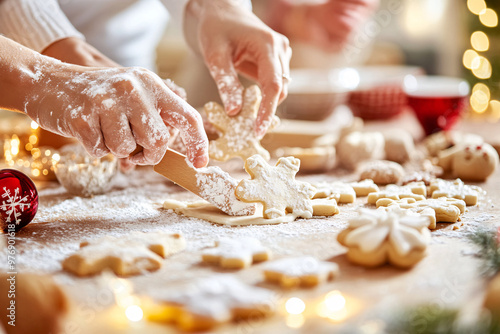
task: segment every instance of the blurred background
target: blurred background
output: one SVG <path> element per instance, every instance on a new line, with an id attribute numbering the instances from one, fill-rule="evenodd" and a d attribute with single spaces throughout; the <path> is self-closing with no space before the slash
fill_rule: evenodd
<path id="1" fill-rule="evenodd" d="M 368 19 L 356 26 L 343 45 L 332 52 L 289 36 L 293 52 L 291 64 L 293 70 L 288 99 L 281 106 L 277 114 L 284 118 L 295 118 L 320 121 L 329 117 L 337 106 L 348 107 L 355 115 L 367 119 L 385 120 L 400 115 L 410 115 L 406 96 L 403 90 L 403 78 L 408 74 L 442 75 L 466 79 L 470 86 L 470 93 L 464 97 L 465 107 L 460 106 L 455 109 L 464 109 L 463 118 L 496 124 L 500 119 L 500 30 L 498 26 L 498 14 L 500 10 L 500 0 L 380 0 L 379 6 Z M 25 115 L 0 110 L 0 162 L 5 161 L 7 165 L 30 168 L 32 177 L 49 177 L 53 174 L 50 168 L 59 157 L 54 150 L 71 141 L 42 130 Z M 186 89 L 189 103 L 200 109 L 208 101 L 219 100 L 217 90 L 202 61 L 187 48 L 179 24 L 169 24 L 157 48 L 156 57 L 157 73 L 164 78 L 170 78 Z M 271 25 L 275 24 L 276 15 L 268 0 L 253 0 L 254 12 L 265 22 Z M 347 67 L 355 71 L 343 71 Z"/>
<path id="2" fill-rule="evenodd" d="M 496 122 L 500 117 L 500 30 L 498 26 L 498 14 L 500 10 L 500 0 L 381 0 L 380 5 L 371 18 L 359 27 L 343 50 L 336 52 L 326 52 L 314 46 L 291 39 L 293 54 L 291 66 L 295 68 L 313 67 L 322 68 L 367 65 L 405 65 L 421 67 L 427 74 L 436 74 L 466 78 L 471 86 L 471 92 L 469 116 L 482 118 Z M 188 51 L 181 34 L 170 26 L 158 48 L 158 71 L 162 77 L 171 77 L 179 84 L 187 89 L 190 102 L 198 107 L 214 97 L 215 91 L 207 77 L 203 65 Z M 253 0 L 254 12 L 266 22 L 268 19 L 268 5 L 265 0 Z"/>

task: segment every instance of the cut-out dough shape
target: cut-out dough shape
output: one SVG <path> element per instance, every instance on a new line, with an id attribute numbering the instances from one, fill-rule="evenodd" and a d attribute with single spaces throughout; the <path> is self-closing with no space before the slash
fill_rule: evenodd
<path id="1" fill-rule="evenodd" d="M 128 276 L 137 275 L 147 271 L 157 271 L 161 266 L 164 258 L 175 253 L 179 252 L 185 248 L 185 241 L 182 235 L 175 233 L 156 232 L 152 233 L 133 232 L 128 235 L 120 237 L 105 237 L 95 240 L 82 242 L 78 251 L 64 260 L 62 264 L 63 269 L 76 275 L 81 276 L 88 276 L 97 274 L 106 269 L 112 270 L 116 275 L 123 276 Z"/>
<path id="2" fill-rule="evenodd" d="M 424 200 L 426 195 L 426 185 L 422 182 L 415 182 L 417 183 L 412 183 L 405 186 L 399 186 L 391 184 L 392 185 L 387 185 L 385 189 L 378 192 L 373 192 L 368 195 L 367 202 L 370 204 L 375 204 L 379 199 L 386 198 L 397 200 L 405 198 L 411 198 L 417 200 Z"/>
<path id="3" fill-rule="evenodd" d="M 270 258 L 270 252 L 267 248 L 263 246 L 259 240 L 251 237 L 233 238 L 223 238 L 215 242 L 215 247 L 205 250 L 202 255 L 202 261 L 209 264 L 217 265 L 226 269 L 240 269 L 248 267 L 253 263 L 265 261 Z"/>
<path id="4" fill-rule="evenodd" d="M 356 198 L 356 194 L 352 186 L 348 184 L 341 182 L 319 182 L 310 184 L 315 188 L 316 188 L 316 192 L 313 198 L 332 198 L 336 200 L 338 204 L 349 203 L 353 203 Z"/>
<path id="5" fill-rule="evenodd" d="M 350 220 L 348 228 L 338 235 L 338 241 L 343 245 L 348 248 L 347 257 L 352 263 L 368 267 L 376 267 L 388 263 L 404 269 L 416 265 L 426 254 L 427 246 L 431 237 L 428 228 L 429 222 L 427 217 L 419 216 L 403 210 L 375 210 L 361 209 L 359 216 Z"/>
<path id="6" fill-rule="evenodd" d="M 369 179 L 373 180 L 376 184 L 381 185 L 393 184 L 397 183 L 402 179 L 404 175 L 404 171 L 403 167 L 399 164 L 395 162 L 384 160 L 372 160 L 374 161 L 369 161 L 362 164 L 359 169 L 360 176 L 359 178 L 360 180 Z"/>
<path id="7" fill-rule="evenodd" d="M 260 141 L 255 132 L 255 125 L 258 111 L 262 97 L 260 90 L 256 84 L 245 89 L 243 99 L 243 104 L 240 113 L 234 116 L 229 116 L 220 104 L 213 102 L 206 103 L 204 108 L 210 122 L 215 126 L 219 133 L 220 137 L 210 142 L 209 154 L 211 158 L 220 161 L 226 161 L 235 157 L 239 157 L 245 160 L 253 155 L 257 154 L 263 157 L 267 162 L 270 158 L 269 152 L 260 145 Z M 275 116 L 269 129 L 276 127 L 279 123 L 279 119 Z"/>
<path id="8" fill-rule="evenodd" d="M 275 166 L 270 166 L 260 155 L 254 155 L 246 160 L 245 165 L 245 169 L 252 179 L 248 180 L 241 180 L 236 189 L 236 197 L 242 201 L 253 203 L 261 203 L 263 206 L 263 217 L 267 219 L 277 218 L 290 213 L 297 217 L 310 218 L 313 216 L 313 208 L 310 200 L 311 200 L 315 193 L 315 189 L 309 184 L 305 182 L 296 181 L 295 176 L 299 169 L 301 161 L 293 157 L 280 158 Z"/>
<path id="9" fill-rule="evenodd" d="M 395 205 L 405 209 L 412 209 L 418 212 L 426 208 L 432 208 L 435 212 L 436 221 L 439 222 L 454 223 L 460 220 L 460 215 L 465 212 L 466 205 L 464 201 L 451 198 L 442 197 L 437 199 L 428 199 L 417 201 L 411 198 L 405 198 L 400 200 L 396 200 L 385 198 L 378 200 L 376 204 L 377 207 Z"/>
<path id="10" fill-rule="evenodd" d="M 273 224 L 288 223 L 293 221 L 297 218 L 292 214 L 271 219 L 267 219 L 262 216 L 262 210 L 258 210 L 254 215 L 248 216 L 229 216 L 214 206 L 203 200 L 190 203 L 169 199 L 164 202 L 163 208 L 172 210 L 176 213 L 189 217 L 201 219 L 217 224 L 233 226 L 264 225 Z M 331 216 L 339 213 L 339 209 L 334 199 L 313 199 L 311 203 L 313 210 L 313 216 Z"/>
<path id="11" fill-rule="evenodd" d="M 364 179 L 364 180 L 357 182 L 353 182 L 349 183 L 354 190 L 356 194 L 356 196 L 360 197 L 367 196 L 371 193 L 380 191 L 379 186 L 375 184 L 373 180 L 369 179 Z"/>
<path id="12" fill-rule="evenodd" d="M 277 284 L 284 288 L 293 288 L 301 286 L 306 287 L 312 287 L 333 279 L 339 275 L 339 269 L 337 264 L 332 262 L 320 261 L 315 258 L 308 256 L 303 257 L 293 258 L 286 258 L 277 260 L 267 263 L 264 269 L 264 277 L 267 282 Z"/>
<path id="13" fill-rule="evenodd" d="M 467 206 L 472 206 L 477 204 L 478 200 L 480 194 L 485 192 L 479 187 L 470 185 L 465 185 L 464 182 L 459 179 L 453 181 L 449 181 L 441 179 L 436 179 L 431 181 L 430 188 L 430 193 L 433 198 L 446 197 L 459 199 L 464 200 Z"/>
<path id="14" fill-rule="evenodd" d="M 148 319 L 154 321 L 172 323 L 182 330 L 191 332 L 206 331 L 212 329 L 217 325 L 239 319 L 240 320 L 258 317 L 264 317 L 272 314 L 275 310 L 274 302 L 277 297 L 272 291 L 265 289 L 248 285 L 229 274 L 220 274 L 201 278 L 180 289 L 173 291 L 154 291 L 155 304 L 145 308 L 145 314 Z"/>

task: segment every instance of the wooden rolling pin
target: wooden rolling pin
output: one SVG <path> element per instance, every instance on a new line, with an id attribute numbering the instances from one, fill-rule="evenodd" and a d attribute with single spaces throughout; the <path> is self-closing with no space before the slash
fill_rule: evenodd
<path id="1" fill-rule="evenodd" d="M 255 205 L 242 202 L 236 198 L 235 191 L 238 181 L 233 178 L 227 173 L 217 167 L 194 168 L 187 160 L 186 156 L 168 148 L 166 153 L 160 162 L 153 167 L 155 171 L 180 186 L 206 200 L 227 214 L 234 216 L 243 216 L 250 215 L 255 213 Z M 131 155 L 134 155 L 142 151 L 142 147 L 138 147 Z"/>

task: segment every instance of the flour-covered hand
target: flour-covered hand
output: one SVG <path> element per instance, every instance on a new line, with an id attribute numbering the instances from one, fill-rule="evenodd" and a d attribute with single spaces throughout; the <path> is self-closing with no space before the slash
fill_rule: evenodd
<path id="1" fill-rule="evenodd" d="M 93 156 L 102 156 L 109 153 L 121 158 L 127 158 L 140 144 L 144 150 L 130 158 L 131 163 L 142 165 L 156 164 L 165 154 L 169 137 L 169 127 L 178 128 L 187 148 L 189 160 L 197 167 L 205 166 L 208 161 L 208 143 L 199 114 L 181 98 L 176 94 L 154 73 L 142 68 L 85 68 L 69 65 L 57 64 L 33 74 L 37 89 L 26 99 L 25 110 L 28 115 L 46 129 L 64 136 L 72 136 L 80 141 Z M 55 70 L 59 66 L 65 66 L 65 71 Z"/>
<path id="2" fill-rule="evenodd" d="M 186 15 L 185 34 L 191 46 L 202 54 L 208 68 L 218 87 L 219 92 L 226 111 L 230 115 L 236 115 L 241 109 L 243 88 L 238 78 L 238 73 L 242 74 L 257 82 L 261 88 L 263 97 L 256 124 L 256 131 L 259 136 L 263 136 L 268 128 L 278 105 L 287 95 L 287 90 L 291 52 L 287 38 L 269 28 L 250 11 L 244 8 L 239 0 L 191 0 L 186 7 Z"/>

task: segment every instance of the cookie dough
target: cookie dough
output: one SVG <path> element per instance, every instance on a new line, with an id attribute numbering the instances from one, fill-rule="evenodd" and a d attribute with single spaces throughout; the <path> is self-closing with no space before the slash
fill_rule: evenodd
<path id="1" fill-rule="evenodd" d="M 82 242 L 79 250 L 65 259 L 62 263 L 63 269 L 78 276 L 89 276 L 98 274 L 107 269 L 112 270 L 116 275 L 123 276 L 128 276 L 137 275 L 149 271 L 157 271 L 162 265 L 164 258 L 185 249 L 185 241 L 182 235 L 175 233 L 158 232 L 150 233 L 134 232 L 121 237 L 105 237 L 95 240 Z"/>
<path id="2" fill-rule="evenodd" d="M 277 260 L 267 263 L 264 269 L 264 276 L 266 281 L 272 283 L 277 284 L 284 288 L 293 288 L 301 286 L 306 287 L 311 287 L 333 279 L 339 275 L 339 269 L 337 264 L 332 262 L 320 261 L 315 258 L 308 256 L 293 258 L 286 258 Z"/>
<path id="3" fill-rule="evenodd" d="M 369 179 L 373 180 L 373 182 L 379 185 L 394 184 L 399 182 L 403 177 L 405 175 L 403 167 L 399 164 L 395 162 L 384 160 L 375 160 L 364 163 L 359 170 L 360 175 L 359 180 Z"/>

